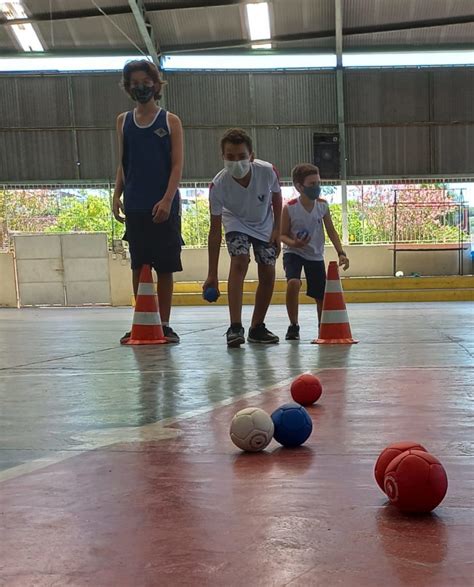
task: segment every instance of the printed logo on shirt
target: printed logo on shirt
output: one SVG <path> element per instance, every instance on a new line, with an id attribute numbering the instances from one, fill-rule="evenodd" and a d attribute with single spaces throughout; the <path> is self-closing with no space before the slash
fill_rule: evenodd
<path id="1" fill-rule="evenodd" d="M 168 133 L 169 132 L 165 129 L 163 128 L 159 128 L 155 130 L 154 133 L 155 134 L 161 138 L 165 137 Z"/>
<path id="2" fill-rule="evenodd" d="M 260 194 L 262 195 L 257 196 L 258 200 L 262 203 L 264 202 L 265 198 L 265 194 Z"/>

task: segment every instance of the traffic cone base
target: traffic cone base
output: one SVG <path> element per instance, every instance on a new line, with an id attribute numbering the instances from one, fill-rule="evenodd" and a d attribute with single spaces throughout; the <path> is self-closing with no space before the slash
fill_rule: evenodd
<path id="1" fill-rule="evenodd" d="M 359 342 L 352 337 L 352 335 L 340 280 L 337 262 L 329 262 L 328 273 L 323 303 L 323 308 L 319 332 L 319 336 L 311 343 L 316 344 L 354 344 Z"/>
<path id="2" fill-rule="evenodd" d="M 132 329 L 130 338 L 121 343 L 125 345 L 149 345 L 166 344 L 167 342 L 164 336 L 158 308 L 158 302 L 154 287 L 150 265 L 144 265 L 141 271 L 140 280 L 135 307 Z"/>

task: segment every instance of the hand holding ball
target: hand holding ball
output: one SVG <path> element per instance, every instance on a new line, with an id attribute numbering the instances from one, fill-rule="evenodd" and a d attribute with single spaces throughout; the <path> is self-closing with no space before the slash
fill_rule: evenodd
<path id="1" fill-rule="evenodd" d="M 212 287 L 207 287 L 209 288 L 206 288 L 203 294 L 204 299 L 207 301 L 211 303 L 216 302 L 219 297 L 219 292 L 216 288 Z"/>

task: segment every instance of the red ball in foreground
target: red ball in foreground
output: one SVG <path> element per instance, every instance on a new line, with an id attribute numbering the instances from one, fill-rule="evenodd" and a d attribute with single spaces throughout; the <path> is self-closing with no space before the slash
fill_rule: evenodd
<path id="1" fill-rule="evenodd" d="M 391 461 L 386 470 L 384 480 L 385 491 L 391 503 L 403 512 L 414 513 L 429 513 L 438 506 L 446 495 L 448 484 L 447 476 L 444 467 L 434 456 L 429 453 L 417 450 L 408 450 Z"/>
<path id="2" fill-rule="evenodd" d="M 377 483 L 383 492 L 384 490 L 384 477 L 386 469 L 392 460 L 404 452 L 412 449 L 427 452 L 425 448 L 418 443 L 411 441 L 404 441 L 391 444 L 383 450 L 379 456 L 375 465 L 374 474 Z"/>
<path id="3" fill-rule="evenodd" d="M 322 386 L 319 380 L 316 376 L 309 374 L 302 374 L 293 381 L 290 389 L 293 400 L 303 406 L 309 406 L 316 402 L 320 397 L 322 393 Z"/>

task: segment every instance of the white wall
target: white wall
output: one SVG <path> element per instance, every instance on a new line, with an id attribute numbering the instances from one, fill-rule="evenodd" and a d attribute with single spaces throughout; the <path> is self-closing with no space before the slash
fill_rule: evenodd
<path id="1" fill-rule="evenodd" d="M 398 253 L 397 267 L 404 272 L 408 277 L 413 271 L 423 276 L 446 275 L 458 274 L 458 255 L 456 251 L 433 252 L 425 251 L 423 252 L 406 252 Z M 343 275 L 349 277 L 384 276 L 392 276 L 393 253 L 387 245 L 359 246 L 345 247 L 351 262 L 351 268 Z M 129 260 L 123 260 L 121 255 L 110 254 L 109 259 L 112 299 L 112 305 L 124 305 L 130 303 L 132 292 Z M 182 256 L 183 272 L 177 273 L 175 277 L 176 281 L 192 281 L 203 282 L 207 274 L 207 249 L 184 249 Z M 229 256 L 224 247 L 221 251 L 219 267 L 219 279 L 222 281 L 227 279 L 229 268 Z M 472 273 L 470 251 L 466 250 L 464 256 L 464 274 Z M 247 274 L 248 281 L 257 279 L 257 265 L 252 261 Z M 337 259 L 333 247 L 326 247 L 326 262 Z M 284 274 L 281 256 L 277 263 L 277 278 L 284 279 Z"/>
<path id="2" fill-rule="evenodd" d="M 14 266 L 14 258 L 13 253 L 0 253 L 0 306 L 13 307 L 17 307 L 17 299 Z"/>

